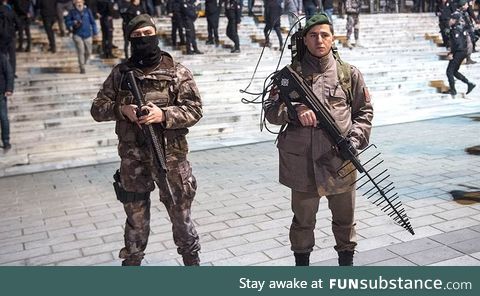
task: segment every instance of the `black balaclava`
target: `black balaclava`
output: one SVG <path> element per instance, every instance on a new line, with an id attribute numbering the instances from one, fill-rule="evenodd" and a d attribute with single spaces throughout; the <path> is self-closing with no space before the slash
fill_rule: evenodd
<path id="1" fill-rule="evenodd" d="M 132 55 L 129 60 L 139 67 L 150 67 L 159 62 L 161 57 L 161 51 L 158 45 L 159 39 L 157 35 L 149 36 L 131 38 L 130 40 L 132 48 Z"/>
<path id="2" fill-rule="evenodd" d="M 125 34 L 131 43 L 132 49 L 132 55 L 129 60 L 139 67 L 150 67 L 158 63 L 161 57 L 161 51 L 158 46 L 159 40 L 158 35 L 131 38 L 130 36 L 133 31 L 140 28 L 151 26 L 156 29 L 155 23 L 151 17 L 147 14 L 143 14 L 135 17 L 128 23 L 126 29 Z"/>

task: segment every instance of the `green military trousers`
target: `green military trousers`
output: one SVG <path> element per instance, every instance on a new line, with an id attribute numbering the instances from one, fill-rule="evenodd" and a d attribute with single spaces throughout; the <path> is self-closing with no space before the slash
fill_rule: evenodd
<path id="1" fill-rule="evenodd" d="M 320 198 L 317 192 L 299 192 L 292 189 L 292 197 L 291 204 L 294 215 L 290 229 L 291 250 L 297 253 L 308 253 L 312 251 L 315 244 L 314 231 L 316 223 L 316 215 L 318 211 Z M 336 242 L 335 251 L 354 251 L 356 244 L 356 237 L 354 217 L 355 201 L 355 191 L 326 196 L 328 200 L 328 204 L 332 214 L 332 229 Z"/>

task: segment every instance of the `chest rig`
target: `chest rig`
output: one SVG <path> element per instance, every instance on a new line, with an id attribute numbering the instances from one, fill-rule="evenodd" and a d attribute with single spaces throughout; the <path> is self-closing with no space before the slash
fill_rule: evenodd
<path id="1" fill-rule="evenodd" d="M 178 94 L 178 78 L 176 74 L 176 68 L 172 58 L 166 53 L 162 53 L 161 60 L 157 67 L 147 73 L 137 68 L 130 62 L 125 63 L 122 67 L 124 68 L 121 72 L 121 77 L 117 86 L 118 89 L 116 101 L 122 104 L 134 104 L 134 100 L 133 96 L 128 88 L 125 77 L 125 73 L 129 70 L 133 70 L 140 90 L 146 101 L 149 101 L 161 108 L 174 105 Z"/>

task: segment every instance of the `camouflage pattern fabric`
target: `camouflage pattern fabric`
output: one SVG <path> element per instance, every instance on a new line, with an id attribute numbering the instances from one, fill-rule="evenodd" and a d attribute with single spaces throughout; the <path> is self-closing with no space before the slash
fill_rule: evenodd
<path id="1" fill-rule="evenodd" d="M 350 38 L 353 30 L 354 32 L 354 37 L 356 41 L 359 37 L 359 17 L 361 6 L 360 0 L 346 0 L 345 4 L 347 17 L 347 22 L 346 26 L 347 34 L 347 39 L 351 39 Z"/>
<path id="2" fill-rule="evenodd" d="M 357 14 L 348 14 L 347 17 L 347 22 L 346 27 L 347 33 L 346 35 L 349 40 L 352 33 L 353 30 L 354 34 L 354 37 L 356 41 L 359 37 L 359 15 Z"/>
<path id="3" fill-rule="evenodd" d="M 92 103 L 91 112 L 93 118 L 97 121 L 116 120 L 115 131 L 119 139 L 118 152 L 121 159 L 120 177 L 123 188 L 130 192 L 142 192 L 153 191 L 156 182 L 160 192 L 160 200 L 164 203 L 172 223 L 174 241 L 178 248 L 178 253 L 184 255 L 196 254 L 200 249 L 199 238 L 191 219 L 190 210 L 197 186 L 190 164 L 187 159 L 188 145 L 185 135 L 190 127 L 197 123 L 202 116 L 202 105 L 200 95 L 190 71 L 179 63 L 175 63 L 169 54 L 163 52 L 159 65 L 147 74 L 140 69 L 131 67 L 128 62 L 115 66 Z M 177 205 L 172 204 L 158 176 L 149 144 L 146 140 L 141 129 L 124 117 L 120 110 L 122 105 L 134 104 L 134 100 L 124 81 L 124 68 L 134 69 L 134 74 L 147 102 L 152 102 L 162 109 L 165 115 L 166 121 L 161 124 L 153 124 L 160 137 L 160 127 L 163 127 L 169 136 L 165 137 L 166 142 L 167 176 L 173 193 L 178 199 Z M 150 229 L 149 225 L 150 217 L 150 200 L 127 203 L 124 206 L 127 217 L 125 228 L 125 246 L 120 252 L 120 258 L 125 259 L 124 265 L 139 265 L 147 245 Z"/>

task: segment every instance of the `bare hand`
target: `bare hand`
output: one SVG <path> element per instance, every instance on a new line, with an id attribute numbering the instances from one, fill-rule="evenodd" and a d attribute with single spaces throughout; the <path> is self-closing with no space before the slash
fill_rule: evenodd
<path id="1" fill-rule="evenodd" d="M 138 109 L 137 105 L 131 104 L 129 105 L 124 105 L 121 107 L 121 111 L 123 115 L 127 117 L 130 121 L 138 124 L 138 119 L 136 113 L 137 109 Z"/>
<path id="2" fill-rule="evenodd" d="M 314 127 L 317 125 L 317 121 L 315 113 L 310 109 L 303 105 L 301 105 L 296 108 L 297 114 L 298 117 L 303 127 L 311 126 Z"/>
<path id="3" fill-rule="evenodd" d="M 165 121 L 165 116 L 163 111 L 157 106 L 151 102 L 149 102 L 144 106 L 142 107 L 142 111 L 144 110 L 148 110 L 148 114 L 144 115 L 139 118 L 139 123 L 148 125 L 152 123 L 161 123 Z"/>
<path id="4" fill-rule="evenodd" d="M 6 93 L 5 91 L 5 96 L 8 97 L 12 96 L 13 92 L 7 91 Z"/>

